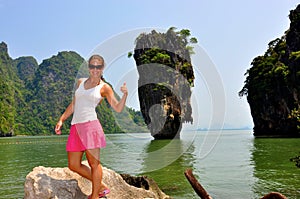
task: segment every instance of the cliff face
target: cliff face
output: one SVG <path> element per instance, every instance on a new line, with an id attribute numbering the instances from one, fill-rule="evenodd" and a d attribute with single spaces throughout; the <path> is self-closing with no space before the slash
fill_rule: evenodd
<path id="1" fill-rule="evenodd" d="M 17 119 L 16 115 L 18 108 L 16 107 L 24 105 L 23 104 L 24 99 L 22 91 L 24 87 L 21 81 L 17 75 L 17 69 L 13 63 L 13 59 L 8 55 L 8 50 L 7 46 L 3 41 L 0 44 L 0 111 L 0 136 L 11 136 L 15 134 L 15 127 L 17 124 Z"/>
<path id="2" fill-rule="evenodd" d="M 246 73 L 247 77 L 243 89 L 239 92 L 240 96 L 247 95 L 247 99 L 250 106 L 254 124 L 254 136 L 269 136 L 292 137 L 300 137 L 300 105 L 299 101 L 300 93 L 300 5 L 298 5 L 296 9 L 291 11 L 289 17 L 291 22 L 290 24 L 290 28 L 282 38 L 270 42 L 267 52 L 262 56 L 256 57 L 251 64 L 252 66 Z"/>
<path id="3" fill-rule="evenodd" d="M 190 87 L 193 86 L 194 77 L 193 68 L 190 59 L 190 51 L 186 44 L 188 44 L 187 37 L 190 35 L 188 30 L 183 30 L 180 32 L 176 32 L 171 28 L 165 33 L 158 33 L 154 30 L 148 34 L 142 34 L 137 38 L 134 53 L 134 59 L 135 59 L 139 75 L 138 88 L 139 99 L 141 111 L 148 128 L 155 139 L 166 139 L 179 138 L 182 124 L 184 122 L 193 122 L 192 115 L 192 110 L 190 102 L 191 92 Z"/>

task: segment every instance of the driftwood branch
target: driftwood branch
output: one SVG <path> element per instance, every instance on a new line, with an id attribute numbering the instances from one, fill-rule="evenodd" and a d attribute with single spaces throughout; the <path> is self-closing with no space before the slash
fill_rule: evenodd
<path id="1" fill-rule="evenodd" d="M 206 191 L 202 186 L 197 180 L 194 176 L 192 172 L 192 169 L 187 169 L 184 173 L 189 182 L 192 186 L 195 191 L 201 199 L 212 199 L 212 198 Z M 276 192 L 271 192 L 260 199 L 286 199 L 288 198 L 280 193 Z"/>
<path id="2" fill-rule="evenodd" d="M 192 186 L 195 191 L 201 199 L 212 199 L 212 198 L 206 191 L 202 186 L 197 180 L 194 176 L 192 172 L 192 169 L 187 169 L 184 174 L 185 174 L 186 177 Z"/>

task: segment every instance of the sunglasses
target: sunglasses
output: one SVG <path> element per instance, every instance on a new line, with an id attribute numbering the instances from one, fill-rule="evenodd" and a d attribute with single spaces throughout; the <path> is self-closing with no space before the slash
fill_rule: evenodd
<path id="1" fill-rule="evenodd" d="M 105 68 L 104 67 L 104 65 L 95 65 L 89 64 L 88 68 L 89 66 L 89 69 L 96 69 L 94 68 L 99 69 Z"/>

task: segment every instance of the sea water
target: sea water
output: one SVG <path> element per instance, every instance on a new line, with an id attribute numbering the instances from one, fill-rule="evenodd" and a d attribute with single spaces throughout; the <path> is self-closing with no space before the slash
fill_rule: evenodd
<path id="1" fill-rule="evenodd" d="M 154 140 L 149 133 L 107 134 L 107 147 L 101 150 L 101 161 L 104 166 L 114 170 L 119 173 L 125 173 L 133 175 L 146 175 L 155 180 L 161 189 L 173 198 L 178 199 L 199 198 L 183 174 L 186 169 L 191 168 L 194 175 L 206 190 L 214 199 L 259 198 L 268 193 L 274 191 L 280 192 L 290 199 L 300 198 L 300 171 L 290 159 L 299 155 L 300 151 L 300 139 L 290 138 L 254 138 L 250 130 L 220 130 L 218 131 L 185 131 L 181 133 L 181 140 Z M 24 184 L 26 176 L 35 166 L 56 167 L 67 167 L 67 155 L 65 151 L 66 136 L 43 136 L 0 138 L 0 198 L 24 198 Z"/>

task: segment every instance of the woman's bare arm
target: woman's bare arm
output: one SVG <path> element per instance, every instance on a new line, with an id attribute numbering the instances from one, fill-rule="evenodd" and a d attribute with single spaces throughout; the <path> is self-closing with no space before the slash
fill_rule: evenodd
<path id="1" fill-rule="evenodd" d="M 114 95 L 113 89 L 107 84 L 104 85 L 101 91 L 101 95 L 105 97 L 107 97 L 106 98 L 108 102 L 111 106 L 116 112 L 120 112 L 124 109 L 126 102 L 126 98 L 127 100 L 128 93 L 126 85 L 126 83 L 124 83 L 121 88 L 121 93 L 122 91 L 123 95 L 120 100 L 120 101 L 117 100 Z"/>
<path id="2" fill-rule="evenodd" d="M 73 114 L 74 111 L 75 97 L 74 98 L 70 104 L 68 106 L 64 112 L 61 116 L 55 127 L 55 130 L 56 134 L 59 134 L 59 132 L 64 121 Z M 79 79 L 77 85 L 77 89 L 78 87 L 82 81 L 82 79 Z"/>

